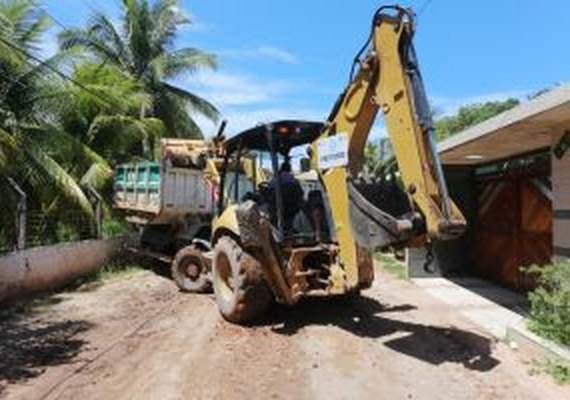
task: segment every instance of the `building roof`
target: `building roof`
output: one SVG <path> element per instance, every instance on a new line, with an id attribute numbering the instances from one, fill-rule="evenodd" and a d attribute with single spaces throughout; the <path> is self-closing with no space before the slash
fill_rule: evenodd
<path id="1" fill-rule="evenodd" d="M 439 143 L 439 151 L 443 164 L 461 164 L 465 165 L 482 164 L 509 158 L 550 147 L 556 135 L 566 128 L 570 128 L 570 84 L 564 84 L 534 99 L 524 103 L 453 136 Z"/>

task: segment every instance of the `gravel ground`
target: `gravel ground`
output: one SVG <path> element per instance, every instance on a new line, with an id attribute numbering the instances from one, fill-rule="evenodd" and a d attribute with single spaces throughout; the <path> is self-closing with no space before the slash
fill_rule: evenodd
<path id="1" fill-rule="evenodd" d="M 190 295 L 179 293 L 172 281 L 151 272 L 143 271 L 130 277 L 114 280 L 103 285 L 87 286 L 76 292 L 59 294 L 0 313 L 0 398 L 21 399 L 243 399 L 257 398 L 314 399 L 570 399 L 570 389 L 558 386 L 547 376 L 531 375 L 524 354 L 516 353 L 466 321 L 450 308 L 412 284 L 380 272 L 372 289 L 355 298 L 311 298 L 290 309 L 275 306 L 266 320 L 258 326 L 243 328 L 222 321 L 211 295 Z"/>

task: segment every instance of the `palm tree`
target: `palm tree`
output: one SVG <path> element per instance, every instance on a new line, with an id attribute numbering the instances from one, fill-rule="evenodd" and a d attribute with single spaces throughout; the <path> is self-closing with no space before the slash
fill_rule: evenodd
<path id="1" fill-rule="evenodd" d="M 216 57 L 195 48 L 175 49 L 174 44 L 179 27 L 190 22 L 180 9 L 178 0 L 157 0 L 150 4 L 148 0 L 122 0 L 122 23 L 119 29 L 106 15 L 94 12 L 86 28 L 76 28 L 64 30 L 59 37 L 60 47 L 64 50 L 79 48 L 99 62 L 113 65 L 141 83 L 151 100 L 147 107 L 141 108 L 141 116 L 158 118 L 162 121 L 169 136 L 196 138 L 203 137 L 202 133 L 191 114 L 198 113 L 214 121 L 218 119 L 218 111 L 210 102 L 195 94 L 174 85 L 171 82 L 194 72 L 201 68 L 216 68 Z"/>
<path id="2" fill-rule="evenodd" d="M 91 171 L 87 178 L 94 182 L 104 177 L 110 177 L 112 172 L 107 162 L 83 143 L 67 133 L 59 125 L 55 99 L 65 93 L 66 85 L 53 71 L 60 61 L 60 55 L 44 61 L 39 58 L 40 40 L 49 25 L 48 16 L 31 0 L 0 0 L 0 197 L 2 213 L 0 213 L 0 240 L 11 242 L 14 234 L 14 214 L 9 210 L 15 210 L 18 199 L 10 182 L 15 182 L 26 192 L 28 208 L 54 216 L 68 210 L 75 210 L 82 215 L 91 216 L 93 212 L 91 204 L 81 184 L 81 180 L 87 171 Z M 81 158 L 84 166 L 83 170 L 74 169 L 72 161 Z"/>
<path id="3" fill-rule="evenodd" d="M 36 140 L 41 130 L 46 137 L 45 128 L 54 117 L 50 107 L 58 93 L 61 82 L 57 82 L 49 72 L 58 61 L 57 57 L 38 62 L 36 55 L 42 35 L 49 26 L 48 16 L 39 9 L 32 0 L 1 0 L 0 5 L 0 18 L 2 22 L 0 32 L 0 175 L 2 190 L 6 190 L 5 180 L 9 177 L 15 178 L 33 194 L 31 200 L 44 204 L 52 202 L 55 197 L 63 197 L 89 213 L 91 209 L 89 201 L 73 177 L 66 172 L 64 168 L 53 159 L 42 145 Z"/>
<path id="4" fill-rule="evenodd" d="M 105 64 L 101 65 L 89 62 L 76 65 L 72 80 L 80 85 L 69 84 L 65 101 L 60 101 L 61 108 L 59 112 L 61 125 L 66 132 L 71 132 L 75 138 L 103 157 L 112 165 L 138 157 L 148 159 L 154 158 L 158 140 L 164 135 L 164 125 L 161 120 L 140 115 L 140 110 L 148 107 L 151 100 L 139 82 L 132 78 L 127 77 L 116 67 Z"/>

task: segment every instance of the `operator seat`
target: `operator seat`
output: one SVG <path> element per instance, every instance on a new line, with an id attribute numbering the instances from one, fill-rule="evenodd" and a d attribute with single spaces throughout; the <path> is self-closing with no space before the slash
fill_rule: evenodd
<path id="1" fill-rule="evenodd" d="M 280 185 L 282 198 L 283 212 L 283 228 L 285 233 L 292 233 L 293 229 L 293 221 L 298 212 L 301 210 L 304 200 L 304 196 L 303 191 L 300 185 L 297 181 L 290 181 L 288 182 L 281 182 Z M 268 189 L 266 196 L 269 204 L 269 212 L 271 217 L 271 221 L 274 226 L 277 226 L 278 218 L 276 196 L 276 188 L 273 186 Z"/>

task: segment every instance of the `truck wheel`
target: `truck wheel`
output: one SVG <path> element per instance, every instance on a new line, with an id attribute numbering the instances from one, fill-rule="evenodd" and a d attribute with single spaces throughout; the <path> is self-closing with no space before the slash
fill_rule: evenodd
<path id="1" fill-rule="evenodd" d="M 211 291 L 210 268 L 201 251 L 194 246 L 187 246 L 178 251 L 172 263 L 171 270 L 172 276 L 178 287 L 184 292 L 203 293 Z"/>
<path id="2" fill-rule="evenodd" d="M 267 310 L 272 298 L 272 294 L 266 283 L 259 261 L 251 255 L 244 251 L 232 238 L 225 236 L 219 239 L 215 246 L 214 250 L 212 274 L 214 291 L 217 304 L 221 314 L 229 322 L 240 324 L 246 324 L 252 322 L 262 316 Z"/>

